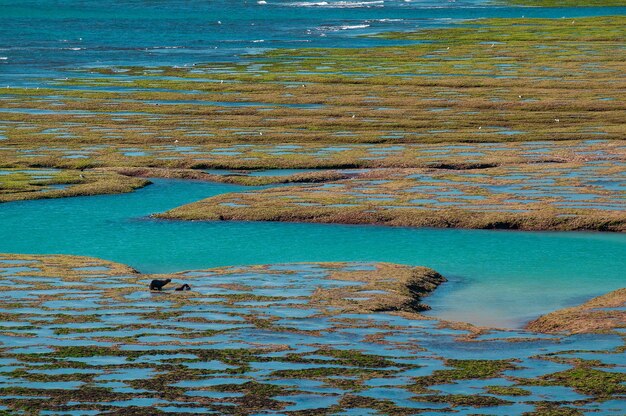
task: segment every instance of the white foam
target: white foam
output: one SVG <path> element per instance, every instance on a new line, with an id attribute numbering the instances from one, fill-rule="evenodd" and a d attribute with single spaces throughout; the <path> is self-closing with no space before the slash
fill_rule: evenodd
<path id="1" fill-rule="evenodd" d="M 313 2 L 298 2 L 286 4 L 289 6 L 298 7 L 311 7 L 334 8 L 351 8 L 374 7 L 384 7 L 384 0 L 375 0 L 373 1 L 341 1 L 331 2 L 327 1 Z"/>
<path id="2" fill-rule="evenodd" d="M 340 29 L 343 30 L 361 29 L 366 28 L 371 26 L 368 24 L 361 24 L 359 25 L 348 25 L 340 26 Z"/>
<path id="3" fill-rule="evenodd" d="M 320 31 L 329 32 L 334 32 L 346 30 L 351 30 L 364 29 L 370 27 L 370 25 L 368 24 L 354 24 L 356 25 L 352 25 L 330 26 L 325 26 L 318 28 Z"/>

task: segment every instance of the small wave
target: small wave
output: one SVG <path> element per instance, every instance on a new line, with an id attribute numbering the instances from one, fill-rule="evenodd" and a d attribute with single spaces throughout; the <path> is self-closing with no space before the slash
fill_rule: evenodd
<path id="1" fill-rule="evenodd" d="M 8 57 L 6 57 L 0 56 L 0 60 L 8 60 Z"/>
<path id="2" fill-rule="evenodd" d="M 333 27 L 327 27 L 327 30 L 333 31 L 346 30 L 351 30 L 364 29 L 370 27 L 370 25 L 368 24 L 360 24 L 356 25 L 345 25 Z"/>
<path id="3" fill-rule="evenodd" d="M 257 4 L 263 5 L 267 4 L 267 2 L 263 0 L 259 0 L 258 2 L 257 0 Z"/>
<path id="4" fill-rule="evenodd" d="M 368 24 L 361 24 L 359 25 L 348 25 L 340 26 L 339 29 L 342 30 L 362 29 L 370 27 L 370 25 Z"/>
<path id="5" fill-rule="evenodd" d="M 347 30 L 351 30 L 364 29 L 370 27 L 370 25 L 368 24 L 354 24 L 356 25 L 352 25 L 330 26 L 322 26 L 317 29 L 323 32 L 334 32 Z"/>
<path id="6" fill-rule="evenodd" d="M 347 1 L 327 2 L 329 1 L 311 2 L 302 2 L 288 3 L 287 6 L 298 7 L 311 7 L 334 8 L 351 8 L 384 7 L 384 0 L 375 0 L 373 1 L 354 1 L 356 2 Z"/>

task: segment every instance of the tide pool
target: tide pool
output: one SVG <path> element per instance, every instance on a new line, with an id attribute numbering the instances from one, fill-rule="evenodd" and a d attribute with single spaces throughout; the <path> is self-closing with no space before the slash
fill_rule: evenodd
<path id="1" fill-rule="evenodd" d="M 154 220 L 148 215 L 217 194 L 255 189 L 250 187 L 202 182 L 157 179 L 154 184 L 130 194 L 110 195 L 7 203 L 0 206 L 0 252 L 38 254 L 68 254 L 92 256 L 127 264 L 145 273 L 169 272 L 229 265 L 332 261 L 380 261 L 432 267 L 451 280 L 439 288 L 427 301 L 433 308 L 430 314 L 441 318 L 504 327 L 517 327 L 539 315 L 624 286 L 626 271 L 626 236 L 621 234 L 593 233 L 541 233 L 445 229 L 421 229 L 315 224 L 246 222 L 182 222 Z"/>

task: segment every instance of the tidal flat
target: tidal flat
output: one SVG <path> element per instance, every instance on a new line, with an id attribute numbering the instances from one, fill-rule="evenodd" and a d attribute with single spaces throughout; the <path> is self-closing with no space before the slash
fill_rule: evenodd
<path id="1" fill-rule="evenodd" d="M 177 139 L 181 146 L 204 143 L 287 143 L 291 142 L 370 143 L 494 142 L 587 139 L 590 135 L 608 139 L 624 139 L 624 106 L 620 96 L 625 84 L 619 75 L 623 66 L 623 15 L 566 19 L 490 19 L 466 22 L 453 28 L 380 34 L 385 39 L 410 43 L 403 46 L 382 46 L 374 48 L 278 49 L 247 57 L 245 62 L 199 64 L 183 67 L 106 67 L 77 70 L 70 78 L 50 80 L 39 88 L 9 87 L 2 90 L 3 135 L 17 144 L 37 136 L 39 144 L 105 144 L 124 139 L 130 157 L 151 157 L 133 146 L 146 143 L 171 144 Z M 31 157 L 45 160 L 47 155 Z"/>
<path id="2" fill-rule="evenodd" d="M 438 320 L 420 315 L 431 292 L 446 279 L 431 269 L 380 263 L 305 263 L 230 267 L 182 272 L 168 275 L 145 275 L 123 265 L 86 257 L 1 255 L 2 377 L 0 381 L 0 403 L 6 412 L 21 411 L 48 414 L 77 414 L 105 412 L 114 414 L 197 413 L 249 414 L 269 412 L 295 414 L 336 414 L 348 411 L 405 414 L 437 412 L 507 414 L 526 412 L 575 414 L 590 411 L 618 412 L 623 403 L 625 377 L 623 372 L 624 324 L 585 334 L 546 334 L 522 331 L 504 331 Z M 172 278 L 172 283 L 162 291 L 146 291 L 151 278 Z M 191 286 L 190 292 L 172 290 L 183 282 Z M 618 303 L 624 308 L 623 293 Z"/>
<path id="3" fill-rule="evenodd" d="M 362 224 L 422 227 L 545 230 L 575 230 L 626 231 L 623 167 L 611 160 L 598 158 L 589 163 L 582 159 L 578 162 L 512 164 L 507 166 L 468 166 L 464 169 L 454 169 L 454 165 L 417 169 L 368 169 L 348 179 L 286 187 L 276 187 L 259 191 L 221 195 L 173 209 L 156 217 L 189 220 L 229 220 L 284 221 Z"/>
<path id="4" fill-rule="evenodd" d="M 624 22 L 622 15 L 571 19 L 493 19 L 465 22 L 455 27 L 379 34 L 375 36 L 410 44 L 362 49 L 278 49 L 249 57 L 247 62 L 202 64 L 185 67 L 103 67 L 76 71 L 70 79 L 52 81 L 42 88 L 8 88 L 3 91 L 3 136 L 13 145 L 0 148 L 2 166 L 13 169 L 38 167 L 110 173 L 107 181 L 81 180 L 66 190 L 32 189 L 40 183 L 3 175 L 3 200 L 129 191 L 145 184 L 118 176 L 154 176 L 209 180 L 260 186 L 274 183 L 327 182 L 316 188 L 307 186 L 222 197 L 161 214 L 162 218 L 341 222 L 417 226 L 559 230 L 623 231 L 624 108 L 618 94 L 624 89 L 619 76 Z M 232 174 L 210 174 L 211 170 L 269 170 L 278 168 L 295 169 L 422 168 L 418 170 L 360 172 L 373 181 L 349 179 L 341 172 L 319 172 L 288 179 Z M 455 170 L 466 170 L 467 180 Z M 35 148 L 31 138 L 38 137 Z"/>
<path id="5" fill-rule="evenodd" d="M 626 288 L 626 153 L 624 57 L 626 10 L 623 0 L 536 0 L 432 2 L 427 1 L 229 2 L 177 1 L 103 5 L 91 0 L 71 6 L 45 1 L 4 5 L 0 25 L 0 230 L 0 378 L 0 415 L 153 415 L 158 414 L 423 415 L 620 415 L 626 413 Z M 148 290 L 151 279 L 172 279 L 162 292 Z M 192 290 L 173 290 L 186 283 Z"/>

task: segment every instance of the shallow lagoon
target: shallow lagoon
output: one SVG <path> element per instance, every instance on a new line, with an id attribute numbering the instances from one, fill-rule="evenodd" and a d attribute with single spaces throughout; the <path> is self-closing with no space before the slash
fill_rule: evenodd
<path id="1" fill-rule="evenodd" d="M 481 0 L 458 1 L 454 2 L 389 0 L 383 1 L 333 1 L 325 2 L 271 1 L 265 2 L 199 1 L 139 2 L 130 7 L 124 2 L 116 1 L 104 3 L 92 0 L 68 4 L 47 0 L 40 0 L 34 8 L 31 3 L 12 2 L 3 6 L 0 29 L 0 61 L 3 68 L 0 79 L 3 83 L 36 84 L 40 75 L 67 76 L 66 68 L 115 65 L 186 65 L 196 62 L 219 61 L 245 58 L 248 53 L 257 53 L 270 48 L 293 47 L 349 47 L 388 44 L 392 41 L 361 36 L 389 31 L 402 31 L 452 25 L 464 19 L 495 17 L 546 17 L 551 18 L 622 14 L 625 7 L 586 7 L 558 8 L 497 6 Z"/>
<path id="2" fill-rule="evenodd" d="M 519 327 L 522 323 L 539 315 L 568 305 L 577 304 L 589 298 L 623 286 L 626 273 L 626 236 L 619 234 L 593 233 L 539 233 L 444 229 L 419 229 L 313 224 L 224 222 L 182 222 L 153 220 L 146 216 L 186 203 L 222 193 L 256 189 L 241 186 L 201 182 L 157 179 L 152 186 L 128 194 L 16 202 L 0 205 L 0 234 L 11 237 L 0 240 L 0 252 L 43 254 L 55 253 L 93 256 L 128 264 L 146 273 L 168 272 L 228 265 L 277 263 L 311 261 L 382 261 L 433 267 L 451 280 L 438 289 L 428 302 L 433 308 L 432 314 L 441 318 L 505 327 Z"/>
<path id="3" fill-rule="evenodd" d="M 130 287 L 125 278 L 107 280 L 104 269 L 89 265 L 74 270 L 85 275 L 83 289 L 70 282 L 43 277 L 14 275 L 24 266 L 16 262 L 2 274 L 8 284 L 39 285 L 34 292 L 4 291 L 5 298 L 19 300 L 20 307 L 7 303 L 19 319 L 29 315 L 34 325 L 19 327 L 20 322 L 5 322 L 12 332 L 1 340 L 14 353 L 55 355 L 62 345 L 112 348 L 113 357 L 101 350 L 98 357 L 68 357 L 67 362 L 89 366 L 65 381 L 67 368 L 40 370 L 42 362 L 26 358 L 2 363 L 6 370 L 29 368 L 29 377 L 19 371 L 2 377 L 2 386 L 38 388 L 40 401 L 59 388 L 76 391 L 94 379 L 99 386 L 127 396 L 111 397 L 107 407 L 153 406 L 166 412 L 208 413 L 215 408 L 186 407 L 193 403 L 222 399 L 225 407 L 240 403 L 239 386 L 250 380 L 280 385 L 271 373 L 300 390 L 275 393 L 274 397 L 290 404 L 284 411 L 311 409 L 335 404 L 344 392 L 352 393 L 350 372 L 320 382 L 279 371 L 310 368 L 309 358 L 321 369 L 346 369 L 316 350 L 323 343 L 333 350 L 350 352 L 350 348 L 391 357 L 393 366 L 379 368 L 394 375 L 376 379 L 360 396 L 390 400 L 403 407 L 441 410 L 446 404 L 423 401 L 406 389 L 415 376 L 426 376 L 445 367 L 444 358 L 516 358 L 516 365 L 507 372 L 520 378 L 566 370 L 571 366 L 533 357 L 538 352 L 621 364 L 619 336 L 572 336 L 560 341 L 548 335 L 524 341 L 525 333 L 492 331 L 480 343 L 456 341 L 462 330 L 435 327 L 435 321 L 410 320 L 384 314 L 349 318 L 356 321 L 329 337 L 325 331 L 333 321 L 315 316 L 293 302 L 238 302 L 232 305 L 242 314 L 226 319 L 229 308 L 207 303 L 202 311 L 180 308 L 180 312 L 217 323 L 163 321 L 163 328 L 128 329 L 156 307 L 174 308 L 173 302 L 159 301 L 143 289 L 122 299 L 102 301 L 92 293 L 95 285 L 106 291 Z M 131 194 L 0 205 L 0 251 L 87 254 L 128 263 L 144 271 L 170 271 L 219 265 L 314 260 L 378 260 L 430 265 L 451 278 L 429 301 L 438 317 L 513 327 L 536 315 L 623 285 L 626 240 L 623 235 L 495 232 L 265 223 L 181 223 L 150 220 L 146 215 L 219 193 L 249 190 L 238 186 L 159 180 L 155 185 Z M 68 7 L 44 0 L 34 12 L 31 5 L 7 6 L 0 33 L 13 44 L 4 46 L 2 79 L 11 84 L 36 82 L 24 75 L 61 74 L 67 68 L 93 64 L 184 64 L 288 45 L 347 46 L 383 44 L 389 41 L 354 36 L 370 33 L 454 24 L 460 18 L 494 16 L 550 16 L 616 13 L 625 9 L 551 9 L 483 6 L 471 0 L 433 8 L 432 0 L 414 2 L 387 0 L 384 7 L 330 8 L 278 1 L 263 6 L 252 2 L 243 8 L 238 2 L 162 2 L 107 9 L 105 14 L 91 1 Z M 183 362 L 189 370 L 222 372 L 205 378 L 189 377 L 186 401 L 139 396 L 154 396 L 149 381 L 167 367 L 164 351 L 180 349 L 179 341 L 194 353 L 168 355 Z M 571 401 L 586 397 L 566 386 L 528 386 L 529 397 L 509 397 L 513 405 L 482 408 L 452 406 L 457 414 L 512 414 L 533 411 L 537 400 Z M 303 355 L 295 363 L 292 358 L 266 361 L 270 354 L 287 358 L 289 351 L 276 351 L 249 361 L 251 371 L 232 378 L 233 363 L 213 350 L 254 346 L 250 341 L 286 344 Z M 441 381 L 432 388 L 442 393 L 488 393 L 487 385 L 507 386 L 506 374 L 494 374 L 486 380 Z M 257 294 L 273 295 L 284 288 L 301 297 L 310 285 L 295 285 L 282 273 L 261 282 Z M 270 311 L 278 327 L 299 329 L 283 332 L 252 328 L 240 316 Z M 576 407 L 617 415 L 625 409 L 622 395 Z M 99 323 L 67 324 L 53 334 L 53 315 L 96 318 Z M 97 414 L 78 399 L 67 403 L 73 410 L 47 411 L 41 414 Z M 221 297 L 226 288 L 204 289 L 196 293 L 208 303 Z M 362 338 L 382 331 L 395 348 Z M 45 299 L 45 314 L 29 300 L 35 291 Z M 132 353 L 151 350 L 147 366 Z M 4 397 L 2 403 L 29 401 L 30 391 L 21 398 Z M 143 150 L 126 149 L 125 157 L 144 157 Z M 86 158 L 85 154 L 68 150 L 65 159 Z M 215 155 L 241 157 L 242 153 L 225 149 Z M 217 23 L 216 7 L 231 18 Z M 400 327 L 391 332 L 376 323 L 394 323 Z M 212 335 L 201 332 L 205 329 L 234 329 Z M 370 152 L 374 160 L 388 153 L 377 149 Z M 368 409 L 354 409 L 340 414 L 366 414 Z M 278 148 L 269 154 L 284 155 L 292 151 Z M 51 34 L 49 41 L 40 41 L 40 31 Z M 180 336 L 188 332 L 194 335 L 192 344 Z M 425 351 L 404 350 L 407 342 Z M 542 149 L 528 149 L 528 154 L 545 155 Z M 623 372 L 623 367 L 611 367 L 606 372 Z M 475 152 L 460 152 L 459 156 L 480 156 Z M 459 198 L 459 194 L 447 193 L 445 199 Z M 572 349 L 592 351 L 570 355 Z M 238 283 L 246 275 L 231 275 Z M 414 363 L 414 367 L 403 367 L 403 361 Z M 24 16 L 32 22 L 24 29 Z M 587 204 L 577 198 L 569 203 Z M 175 14 L 166 3 L 177 6 Z M 230 385 L 225 391 L 212 388 Z M 370 195 L 375 200 L 387 197 Z"/>

